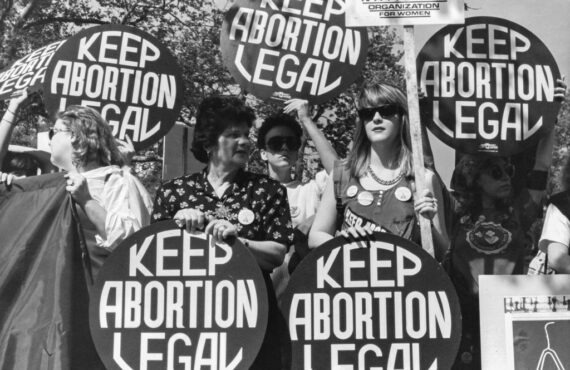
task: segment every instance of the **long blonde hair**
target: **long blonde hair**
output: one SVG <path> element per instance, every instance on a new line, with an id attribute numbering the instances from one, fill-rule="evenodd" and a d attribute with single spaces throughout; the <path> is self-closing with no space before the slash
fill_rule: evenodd
<path id="1" fill-rule="evenodd" d="M 377 107 L 381 105 L 392 104 L 397 106 L 401 109 L 399 114 L 401 125 L 400 124 L 399 142 L 400 146 L 398 160 L 402 167 L 406 177 L 412 176 L 413 170 L 412 154 L 409 133 L 409 127 L 407 103 L 406 97 L 400 89 L 392 85 L 376 83 L 364 83 L 361 88 L 356 98 L 356 105 L 357 109 Z M 366 134 L 365 127 L 365 123 L 361 119 L 357 117 L 353 138 L 353 146 L 344 165 L 350 172 L 351 177 L 360 177 L 364 175 L 370 162 L 370 154 L 371 144 Z"/>

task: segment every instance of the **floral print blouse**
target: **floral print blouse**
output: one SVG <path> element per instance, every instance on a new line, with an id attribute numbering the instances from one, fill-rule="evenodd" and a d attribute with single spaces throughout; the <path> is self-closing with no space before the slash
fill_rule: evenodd
<path id="1" fill-rule="evenodd" d="M 271 240 L 289 246 L 293 240 L 293 231 L 289 207 L 285 188 L 278 182 L 266 176 L 241 170 L 236 176 L 234 181 L 220 198 L 216 193 L 207 178 L 207 170 L 200 172 L 174 179 L 163 183 L 156 195 L 151 222 L 172 219 L 179 210 L 187 208 L 195 208 L 214 218 L 228 220 L 237 227 L 239 236 L 252 240 L 261 241 Z"/>

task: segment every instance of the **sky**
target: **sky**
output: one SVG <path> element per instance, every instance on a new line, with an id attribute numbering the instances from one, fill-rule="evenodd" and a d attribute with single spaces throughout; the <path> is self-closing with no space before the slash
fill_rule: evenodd
<path id="1" fill-rule="evenodd" d="M 570 0 L 466 0 L 467 5 L 472 9 L 466 12 L 466 17 L 485 16 L 499 17 L 521 25 L 536 35 L 547 47 L 555 58 L 561 73 L 569 81 L 570 75 Z M 430 141 L 434 152 L 436 168 L 448 186 L 454 164 L 454 151 L 449 147 L 430 134 Z M 439 26 L 415 26 L 415 45 L 417 53 L 431 36 L 445 25 Z"/>

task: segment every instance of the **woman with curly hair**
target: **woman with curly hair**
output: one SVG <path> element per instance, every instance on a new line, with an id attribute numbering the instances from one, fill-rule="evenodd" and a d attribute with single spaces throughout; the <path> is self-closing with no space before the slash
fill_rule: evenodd
<path id="1" fill-rule="evenodd" d="M 150 212 L 152 201 L 147 191 L 127 167 L 123 168 L 125 160 L 118 147 L 110 126 L 100 114 L 92 108 L 80 106 L 69 106 L 66 110 L 60 113 L 50 133 L 51 161 L 54 165 L 66 171 L 67 184 L 66 189 L 80 207 L 79 216 L 91 257 L 94 275 L 105 258 L 122 240 L 150 222 Z"/>
<path id="2" fill-rule="evenodd" d="M 218 240 L 231 242 L 237 238 L 254 256 L 263 274 L 268 291 L 269 309 L 269 319 L 263 343 L 258 355 L 250 369 L 281 369 L 281 348 L 287 344 L 282 341 L 281 330 L 286 330 L 281 319 L 270 278 L 271 271 L 282 264 L 286 252 L 293 239 L 293 233 L 286 189 L 277 181 L 266 176 L 253 173 L 245 170 L 250 153 L 251 143 L 249 139 L 249 132 L 255 117 L 254 111 L 238 98 L 230 96 L 211 96 L 204 98 L 198 109 L 197 120 L 191 149 L 196 159 L 207 165 L 203 171 L 164 182 L 157 192 L 151 222 L 172 219 L 176 220 L 180 227 L 185 227 L 188 231 L 201 230 Z"/>

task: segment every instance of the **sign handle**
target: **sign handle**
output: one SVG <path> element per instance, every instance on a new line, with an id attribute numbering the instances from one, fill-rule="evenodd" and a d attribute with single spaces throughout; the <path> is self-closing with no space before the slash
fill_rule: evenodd
<path id="1" fill-rule="evenodd" d="M 412 147 L 413 161 L 416 191 L 419 195 L 426 188 L 425 179 L 424 156 L 422 138 L 422 133 L 420 123 L 416 67 L 414 26 L 409 25 L 404 27 L 404 49 L 405 73 L 407 92 L 408 110 Z M 419 217 L 422 247 L 433 257 L 435 257 L 431 227 L 430 221 L 422 217 Z"/>

